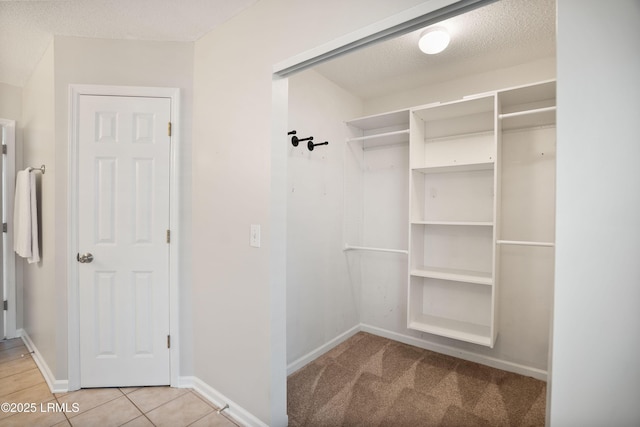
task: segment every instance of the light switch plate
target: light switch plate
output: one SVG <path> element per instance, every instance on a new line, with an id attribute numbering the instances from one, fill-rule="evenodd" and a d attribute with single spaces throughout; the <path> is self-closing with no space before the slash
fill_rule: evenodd
<path id="1" fill-rule="evenodd" d="M 250 246 L 259 248 L 261 244 L 260 241 L 260 225 L 258 224 L 251 224 L 250 235 Z"/>

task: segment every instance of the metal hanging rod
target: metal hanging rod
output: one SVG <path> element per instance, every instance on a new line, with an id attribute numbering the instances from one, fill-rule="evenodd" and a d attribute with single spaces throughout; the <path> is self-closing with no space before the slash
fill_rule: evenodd
<path id="1" fill-rule="evenodd" d="M 294 147 L 298 146 L 300 142 L 308 141 L 307 145 L 308 151 L 313 151 L 315 147 L 330 144 L 326 141 L 321 143 L 314 143 L 314 137 L 310 136 L 306 138 L 298 138 L 296 130 L 292 130 L 287 133 L 287 135 L 291 135 L 291 142 Z"/>
<path id="2" fill-rule="evenodd" d="M 496 243 L 500 245 L 508 245 L 531 246 L 552 247 L 556 246 L 554 242 L 549 242 L 527 241 L 523 241 L 501 240 L 497 240 Z"/>
<path id="3" fill-rule="evenodd" d="M 550 106 L 552 107 L 547 107 L 535 109 L 519 111 L 510 113 L 506 113 L 500 114 L 498 115 L 499 119 L 502 119 L 514 117 L 525 115 L 535 114 L 553 111 L 556 111 L 557 107 L 555 106 Z"/>
<path id="4" fill-rule="evenodd" d="M 328 145 L 328 141 L 326 141 L 322 143 L 313 143 L 312 139 L 311 141 L 308 142 L 307 146 L 309 151 L 313 151 L 316 146 Z"/>
<path id="5" fill-rule="evenodd" d="M 38 167 L 29 167 L 27 168 L 29 172 L 34 171 L 39 171 L 43 174 L 45 174 L 45 169 L 46 171 L 45 165 L 41 165 L 38 169 Z"/>
<path id="6" fill-rule="evenodd" d="M 343 251 L 358 250 L 371 251 L 380 252 L 399 253 L 404 254 L 408 254 L 408 250 L 395 249 L 383 248 L 374 247 L 354 246 L 345 243 Z"/>
<path id="7" fill-rule="evenodd" d="M 294 147 L 298 146 L 300 142 L 307 141 L 313 141 L 313 136 L 312 136 L 305 138 L 298 138 L 296 130 L 288 131 L 288 135 L 293 135 L 291 138 L 291 142 Z"/>

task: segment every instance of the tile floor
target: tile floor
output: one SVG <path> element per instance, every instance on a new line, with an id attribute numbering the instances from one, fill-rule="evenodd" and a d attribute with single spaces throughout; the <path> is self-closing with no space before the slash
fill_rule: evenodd
<path id="1" fill-rule="evenodd" d="M 84 389 L 67 393 L 52 394 L 35 363 L 21 339 L 0 340 L 0 404 L 3 408 L 0 412 L 0 426 L 57 426 L 125 426 L 129 427 L 152 426 L 235 427 L 236 425 L 227 418 L 217 413 L 217 409 L 195 391 L 189 389 L 164 387 L 118 388 Z M 15 412 L 7 411 L 7 406 L 14 411 L 19 408 L 18 404 L 28 404 L 32 412 Z"/>

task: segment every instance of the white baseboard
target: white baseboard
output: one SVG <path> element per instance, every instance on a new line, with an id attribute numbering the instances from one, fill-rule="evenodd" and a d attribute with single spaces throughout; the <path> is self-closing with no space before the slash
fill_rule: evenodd
<path id="1" fill-rule="evenodd" d="M 290 375 L 346 340 L 357 333 L 361 331 L 432 351 L 500 369 L 506 371 L 535 378 L 543 381 L 547 381 L 547 371 L 475 353 L 436 343 L 365 324 L 359 324 L 293 362 L 287 366 L 287 375 Z"/>
<path id="2" fill-rule="evenodd" d="M 290 375 L 308 364 L 354 335 L 361 330 L 361 325 L 357 325 L 343 333 L 321 346 L 301 357 L 287 365 L 287 375 Z"/>
<path id="3" fill-rule="evenodd" d="M 478 354 L 448 346 L 427 341 L 365 324 L 360 324 L 360 330 L 375 335 L 390 339 L 417 347 L 466 360 L 489 366 L 506 371 L 535 378 L 543 381 L 547 381 L 547 371 L 506 361 L 488 356 Z"/>
<path id="4" fill-rule="evenodd" d="M 63 393 L 68 391 L 68 380 L 56 380 L 48 365 L 27 333 L 24 329 L 18 329 L 15 334 L 21 338 L 27 348 L 31 353 L 33 359 L 44 378 L 52 393 Z"/>
<path id="5" fill-rule="evenodd" d="M 183 388 L 192 388 L 218 408 L 222 408 L 228 404 L 228 408 L 224 410 L 223 415 L 231 418 L 240 425 L 248 427 L 269 427 L 263 422 L 248 411 L 229 399 L 197 377 L 190 376 L 188 377 L 179 377 L 179 386 Z"/>

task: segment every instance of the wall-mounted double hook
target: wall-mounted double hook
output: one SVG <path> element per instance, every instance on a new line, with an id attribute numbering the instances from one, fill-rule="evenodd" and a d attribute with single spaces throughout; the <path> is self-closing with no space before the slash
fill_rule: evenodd
<path id="1" fill-rule="evenodd" d="M 314 137 L 312 136 L 305 138 L 298 138 L 296 134 L 297 134 L 296 130 L 288 131 L 288 135 L 293 135 L 291 139 L 291 142 L 294 147 L 298 146 L 300 142 L 307 141 L 308 141 L 307 146 L 307 147 L 309 151 L 313 151 L 315 146 L 328 145 L 328 141 L 327 141 L 320 143 L 314 143 L 313 140 Z"/>
<path id="2" fill-rule="evenodd" d="M 328 145 L 328 141 L 326 141 L 322 143 L 315 143 L 314 145 L 313 141 L 309 141 L 307 145 L 309 151 L 313 151 L 316 146 Z"/>
<path id="3" fill-rule="evenodd" d="M 297 147 L 299 144 L 299 142 L 308 141 L 312 142 L 311 141 L 313 140 L 313 136 L 312 136 L 305 138 L 298 138 L 295 130 L 288 132 L 288 135 L 293 135 L 291 139 L 291 142 L 294 147 Z"/>

